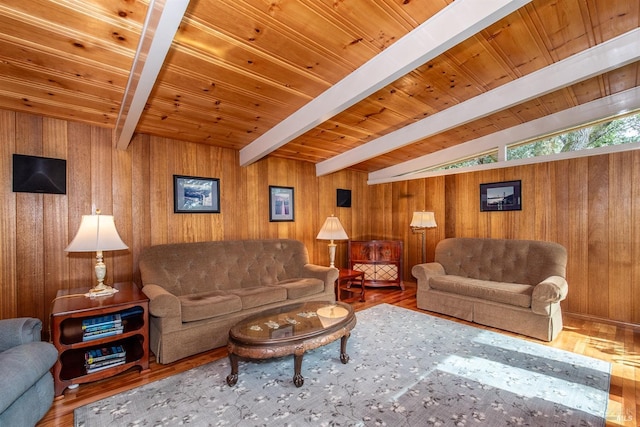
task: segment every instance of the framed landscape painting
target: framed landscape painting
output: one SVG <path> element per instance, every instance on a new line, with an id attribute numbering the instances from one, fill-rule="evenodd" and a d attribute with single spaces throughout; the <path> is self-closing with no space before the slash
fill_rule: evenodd
<path id="1" fill-rule="evenodd" d="M 480 184 L 480 211 L 510 211 L 522 209 L 521 198 L 521 180 L 510 181 L 484 184 Z"/>
<path id="2" fill-rule="evenodd" d="M 269 218 L 270 222 L 287 221 L 294 221 L 294 189 L 290 187 L 269 186 L 269 195 L 270 211 L 269 209 L 270 216 Z"/>
<path id="3" fill-rule="evenodd" d="M 209 178 L 174 175 L 174 213 L 220 213 L 220 192 L 219 179 L 215 178 Z"/>

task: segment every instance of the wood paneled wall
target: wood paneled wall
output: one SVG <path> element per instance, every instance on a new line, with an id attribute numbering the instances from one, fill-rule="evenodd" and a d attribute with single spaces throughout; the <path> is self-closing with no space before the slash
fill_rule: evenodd
<path id="1" fill-rule="evenodd" d="M 412 282 L 411 267 L 421 259 L 421 236 L 409 230 L 412 211 L 434 210 L 438 227 L 426 231 L 427 261 L 432 260 L 436 243 L 442 238 L 456 236 L 500 237 L 551 240 L 565 245 L 569 252 L 569 296 L 564 305 L 566 311 L 640 324 L 640 268 L 636 261 L 640 256 L 640 152 L 631 152 L 496 170 L 370 186 L 364 173 L 349 170 L 317 178 L 313 163 L 271 158 L 240 168 L 237 151 L 138 134 L 126 152 L 112 149 L 111 130 L 0 109 L 0 317 L 36 316 L 48 324 L 50 304 L 57 290 L 92 286 L 94 254 L 67 254 L 63 250 L 76 233 L 82 215 L 91 213 L 92 205 L 115 217 L 117 228 L 130 250 L 105 253 L 108 281 L 138 280 L 137 259 L 143 247 L 162 243 L 251 238 L 296 238 L 306 243 L 312 262 L 328 265 L 327 242 L 314 239 L 326 216 L 338 215 L 351 239 L 383 238 L 404 240 L 404 279 Z M 13 153 L 67 158 L 67 195 L 12 193 L 11 161 Z M 221 214 L 173 214 L 173 178 L 174 174 L 221 178 Z M 522 179 L 523 211 L 479 213 L 479 183 Z M 290 186 L 295 188 L 295 222 L 268 222 L 268 185 Z M 336 188 L 352 189 L 352 208 L 336 208 Z M 346 266 L 346 242 L 338 242 L 336 265 Z"/>
<path id="2" fill-rule="evenodd" d="M 329 265 L 327 242 L 316 240 L 316 236 L 326 217 L 334 214 L 339 217 L 348 233 L 355 238 L 368 235 L 370 224 L 366 208 L 370 204 L 365 173 L 346 171 L 319 178 L 315 177 L 315 167 L 312 163 L 273 158 L 264 160 L 245 168 L 239 166 L 238 151 L 138 134 L 127 151 L 112 149 L 111 130 L 103 128 L 21 113 L 0 110 L 0 178 L 2 182 L 0 193 L 0 317 L 33 316 L 42 319 L 47 326 L 51 302 L 59 289 L 87 288 L 94 283 L 94 253 L 65 253 L 64 249 L 76 233 L 82 214 L 90 214 L 94 205 L 105 214 L 113 214 L 120 235 L 130 249 L 126 251 L 106 252 L 107 282 L 138 280 L 137 261 L 142 248 L 154 244 L 214 240 L 256 238 L 292 238 L 305 241 L 312 262 Z M 12 193 L 12 153 L 62 158 L 67 160 L 67 195 L 19 193 Z M 173 174 L 220 178 L 221 214 L 174 214 L 173 209 Z M 269 222 L 269 185 L 294 187 L 295 222 Z M 352 208 L 336 208 L 336 188 L 352 189 Z M 338 266 L 346 265 L 346 242 L 338 245 Z"/>
<path id="3" fill-rule="evenodd" d="M 640 324 L 640 207 L 640 151 L 626 152 L 465 174 L 451 175 L 446 178 L 446 236 L 512 238 L 556 241 L 568 249 L 568 270 L 569 294 L 563 305 L 564 311 L 625 322 Z M 505 212 L 479 212 L 479 184 L 506 181 L 516 179 L 522 180 L 522 210 Z"/>

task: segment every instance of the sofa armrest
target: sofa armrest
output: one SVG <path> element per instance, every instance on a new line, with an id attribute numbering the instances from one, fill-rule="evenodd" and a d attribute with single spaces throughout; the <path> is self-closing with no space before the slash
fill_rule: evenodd
<path id="1" fill-rule="evenodd" d="M 0 413 L 4 412 L 7 408 L 21 396 L 39 380 L 43 375 L 47 374 L 56 362 L 58 355 L 57 349 L 50 343 L 39 341 L 34 341 L 13 347 L 0 353 L 0 378 L 2 378 L 3 385 L 0 389 Z"/>
<path id="2" fill-rule="evenodd" d="M 15 318 L 0 320 L 0 352 L 19 345 L 31 342 L 40 341 L 41 339 L 42 322 L 36 318 L 30 318 L 24 317 L 22 318 Z"/>
<path id="3" fill-rule="evenodd" d="M 558 303 L 566 298 L 568 291 L 568 284 L 565 278 L 558 276 L 551 276 L 541 282 L 535 286 L 532 295 L 532 311 L 537 314 L 546 315 L 550 315 L 552 304 Z"/>
<path id="4" fill-rule="evenodd" d="M 325 291 L 333 293 L 334 291 L 335 282 L 339 276 L 339 270 L 333 267 L 329 267 L 312 264 L 305 264 L 303 269 L 305 276 L 322 280 L 325 284 Z"/>
<path id="5" fill-rule="evenodd" d="M 152 316 L 164 318 L 167 317 L 175 317 L 181 320 L 181 305 L 178 297 L 169 292 L 161 286 L 153 284 L 145 284 L 142 290 L 149 299 L 149 312 Z"/>
<path id="6" fill-rule="evenodd" d="M 412 274 L 417 280 L 417 288 L 420 289 L 421 288 L 426 289 L 430 288 L 429 283 L 430 278 L 434 276 L 445 275 L 446 273 L 443 266 L 439 263 L 435 262 L 420 264 L 415 265 L 412 269 Z"/>

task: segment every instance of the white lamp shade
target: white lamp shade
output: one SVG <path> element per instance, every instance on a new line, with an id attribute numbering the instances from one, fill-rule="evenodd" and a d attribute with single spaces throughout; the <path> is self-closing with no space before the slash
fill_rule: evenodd
<path id="1" fill-rule="evenodd" d="M 329 216 L 325 221 L 320 231 L 317 236 L 317 239 L 322 240 L 347 240 L 348 238 L 347 234 L 343 227 L 338 218 L 334 216 Z"/>
<path id="2" fill-rule="evenodd" d="M 424 211 L 420 212 L 414 212 L 411 222 L 410 227 L 415 228 L 432 228 L 437 226 L 435 219 L 434 212 L 427 212 Z"/>
<path id="3" fill-rule="evenodd" d="M 97 215 L 83 215 L 79 229 L 75 237 L 64 251 L 68 252 L 92 252 L 128 249 L 128 247 L 121 239 L 116 229 L 113 216 L 96 214 Z"/>

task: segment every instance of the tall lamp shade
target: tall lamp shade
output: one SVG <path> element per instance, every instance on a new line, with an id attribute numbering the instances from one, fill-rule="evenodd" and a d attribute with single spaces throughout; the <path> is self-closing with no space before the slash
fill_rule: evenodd
<path id="1" fill-rule="evenodd" d="M 103 251 L 122 250 L 129 248 L 122 240 L 119 235 L 115 226 L 114 217 L 111 215 L 101 215 L 99 209 L 95 215 L 83 215 L 80 226 L 76 235 L 71 242 L 65 249 L 66 252 L 96 252 L 96 260 L 95 271 L 97 283 L 86 295 L 92 297 L 106 295 L 110 295 L 118 291 L 116 289 L 103 283 L 106 276 L 106 266 L 103 261 Z"/>
<path id="2" fill-rule="evenodd" d="M 333 240 L 348 240 L 347 234 L 338 218 L 332 215 L 326 219 L 320 231 L 317 236 L 317 240 L 330 240 L 329 249 L 330 267 L 335 267 L 335 259 L 336 245 Z"/>
<path id="3" fill-rule="evenodd" d="M 414 212 L 413 215 L 410 226 L 413 232 L 422 234 L 422 263 L 426 263 L 426 249 L 425 242 L 426 228 L 433 228 L 437 226 L 435 218 L 434 212 L 428 212 L 423 211 L 419 212 Z"/>

